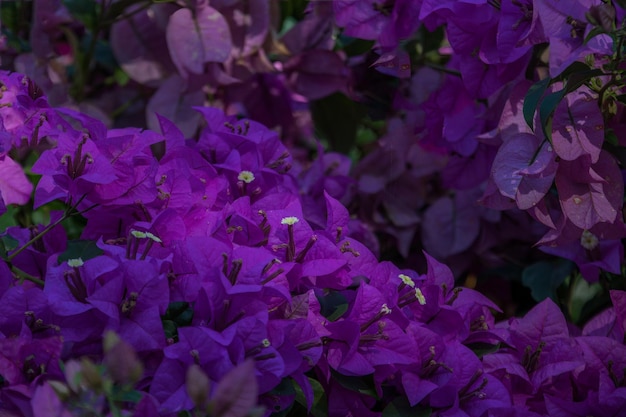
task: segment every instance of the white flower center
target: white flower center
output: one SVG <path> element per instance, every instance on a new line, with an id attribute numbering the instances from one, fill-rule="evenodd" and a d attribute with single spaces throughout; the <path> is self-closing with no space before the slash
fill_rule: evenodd
<path id="1" fill-rule="evenodd" d="M 420 289 L 421 288 L 415 288 L 415 296 L 421 306 L 426 304 L 426 301 L 425 297 Z"/>
<path id="2" fill-rule="evenodd" d="M 299 218 L 298 218 L 294 216 L 290 216 L 282 218 L 281 223 L 283 225 L 293 225 L 298 222 L 299 222 Z"/>
<path id="3" fill-rule="evenodd" d="M 251 171 L 243 170 L 238 175 L 238 180 L 242 181 L 248 184 L 255 180 L 255 176 L 254 175 Z"/>
<path id="4" fill-rule="evenodd" d="M 584 230 L 581 236 L 581 238 L 580 242 L 582 247 L 588 250 L 592 250 L 596 248 L 598 245 L 599 241 L 596 235 L 595 235 L 588 230 Z"/>
<path id="5" fill-rule="evenodd" d="M 399 277 L 401 279 L 404 284 L 413 288 L 415 287 L 415 284 L 413 280 L 408 276 L 404 274 L 399 274 L 398 278 Z"/>
<path id="6" fill-rule="evenodd" d="M 73 267 L 79 267 L 85 265 L 81 257 L 74 259 L 68 259 L 67 262 L 68 266 Z"/>

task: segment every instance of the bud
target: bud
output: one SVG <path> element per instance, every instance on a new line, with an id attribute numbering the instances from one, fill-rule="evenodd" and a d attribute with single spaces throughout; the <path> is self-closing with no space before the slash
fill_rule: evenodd
<path id="1" fill-rule="evenodd" d="M 101 392 L 103 389 L 103 381 L 101 373 L 97 366 L 90 360 L 84 357 L 81 361 L 81 371 L 80 373 L 82 385 L 92 390 L 97 393 Z"/>
<path id="2" fill-rule="evenodd" d="M 132 384 L 138 381 L 143 376 L 143 366 L 131 345 L 120 339 L 113 331 L 108 331 L 104 338 L 104 349 L 105 355 L 104 360 L 107 370 L 114 382 L 125 384 Z"/>
<path id="3" fill-rule="evenodd" d="M 186 386 L 187 392 L 196 407 L 201 410 L 206 409 L 209 394 L 210 384 L 210 380 L 198 364 L 192 364 L 188 369 L 186 375 Z"/>
<path id="4" fill-rule="evenodd" d="M 47 381 L 48 385 L 53 389 L 56 394 L 61 400 L 61 401 L 65 401 L 70 398 L 71 394 L 72 394 L 70 388 L 65 384 L 59 381 L 53 380 L 49 380 L 51 381 Z"/>

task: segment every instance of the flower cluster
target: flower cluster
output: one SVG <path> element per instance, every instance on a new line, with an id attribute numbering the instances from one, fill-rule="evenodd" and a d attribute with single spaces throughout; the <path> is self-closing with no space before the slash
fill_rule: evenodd
<path id="1" fill-rule="evenodd" d="M 620 275 L 625 231 L 621 214 L 624 187 L 616 148 L 624 142 L 618 127 L 623 111 L 621 78 L 624 12 L 618 1 L 578 0 L 566 7 L 553 0 L 499 0 L 464 3 L 426 0 L 362 1 L 312 1 L 308 4 L 271 6 L 268 2 L 229 1 L 145 4 L 140 0 L 132 0 L 118 6 L 91 0 L 81 9 L 72 2 L 58 0 L 32 5 L 33 28 L 27 35 L 31 48 L 26 48 L 18 33 L 21 25 L 8 19 L 7 43 L 0 50 L 21 71 L 41 85 L 54 104 L 72 104 L 111 126 L 146 126 L 157 132 L 160 125 L 158 114 L 172 120 L 187 138 L 199 133 L 203 118 L 191 108 L 208 104 L 279 129 L 283 139 L 313 149 L 313 130 L 322 129 L 333 148 L 346 152 L 359 146 L 356 132 L 384 119 L 388 128 L 374 131 L 377 142 L 367 150 L 354 171 L 355 187 L 349 187 L 345 161 L 341 161 L 341 183 L 330 194 L 350 207 L 365 222 L 368 247 L 412 266 L 424 261 L 408 255 L 424 249 L 451 266 L 456 276 L 513 263 L 528 265 L 547 257 L 529 248 L 535 244 L 544 252 L 574 261 L 588 282 L 598 281 L 601 270 Z M 48 116 L 43 108 L 38 117 L 26 119 L 28 127 L 42 123 L 37 134 L 45 134 Z M 354 117 L 353 126 L 335 130 L 337 123 Z M 375 241 L 369 229 L 396 245 Z M 294 152 L 294 165 L 306 161 L 301 152 Z M 13 202 L 24 202 L 24 194 L 8 196 Z M 32 84 L 32 99 L 42 95 Z M 18 171 L 6 160 L 7 173 Z M 72 159 L 75 169 L 81 169 L 80 160 Z M 368 106 L 366 112 L 351 101 Z M 7 123 L 12 130 L 19 118 Z M 78 40 L 85 36 L 86 49 Z"/>
<path id="2" fill-rule="evenodd" d="M 38 417 L 80 415 L 85 409 L 97 415 L 155 416 L 194 415 L 230 416 L 321 413 L 331 416 L 379 416 L 387 410 L 403 409 L 440 416 L 465 415 L 474 416 L 535 415 L 576 410 L 602 410 L 603 415 L 614 415 L 625 408 L 624 292 L 612 292 L 614 306 L 585 327 L 580 335 L 568 327 L 559 309 L 548 299 L 521 318 L 497 325 L 492 314 L 498 307 L 478 292 L 455 286 L 451 270 L 426 254 L 427 273 L 421 274 L 379 261 L 364 244 L 351 237 L 352 223 L 347 209 L 323 187 L 337 183 L 306 172 L 292 173 L 293 158 L 276 133 L 254 121 L 230 117 L 213 108 L 197 108 L 206 124 L 197 140 L 188 140 L 172 122 L 159 117 L 160 133 L 129 128 L 107 130 L 102 123 L 76 112 L 48 108 L 45 97 L 32 98 L 30 81 L 22 75 L 2 73 L 0 118 L 7 127 L 10 120 L 45 114 L 49 124 L 22 125 L 20 135 L 38 140 L 23 141 L 9 128 L 3 127 L 7 153 L 39 155 L 31 170 L 40 176 L 34 191 L 34 206 L 62 203 L 63 211 L 51 211 L 49 226 L 9 227 L 1 237 L 3 253 L 0 269 L 0 410 L 5 413 Z M 85 222 L 79 240 L 68 240 L 62 222 L 78 217 Z M 6 189 L 29 193 L 20 171 L 0 187 L 5 202 Z M 302 188 L 321 189 L 323 204 L 304 208 Z"/>
<path id="3" fill-rule="evenodd" d="M 553 0 L 515 1 L 508 0 L 465 2 L 406 1 L 386 2 L 336 1 L 334 9 L 336 22 L 351 36 L 375 40 L 380 50 L 403 49 L 402 39 L 415 32 L 419 22 L 431 32 L 444 28 L 448 46 L 438 47 L 439 54 L 446 56 L 445 73 L 427 62 L 402 83 L 393 102 L 397 112 L 389 118 L 387 131 L 374 151 L 360 161 L 356 171 L 361 216 L 381 233 L 395 237 L 399 253 L 405 257 L 419 245 L 456 268 L 455 273 L 469 269 L 478 256 L 486 267 L 502 265 L 502 259 L 516 259 L 521 263 L 530 263 L 527 251 L 518 252 L 520 240 L 527 247 L 534 243 L 544 252 L 574 261 L 587 281 L 598 281 L 601 270 L 620 275 L 624 253 L 621 239 L 626 237 L 623 215 L 624 182 L 618 147 L 624 146 L 621 132 L 623 83 L 619 82 L 623 65 L 623 3 L 581 0 L 565 5 Z M 428 58 L 426 52 L 416 60 L 419 66 Z M 389 194 L 403 197 L 390 199 Z"/>

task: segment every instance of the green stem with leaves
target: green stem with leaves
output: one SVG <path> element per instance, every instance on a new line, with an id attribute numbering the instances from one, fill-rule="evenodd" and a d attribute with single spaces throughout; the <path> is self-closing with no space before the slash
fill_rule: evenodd
<path id="1" fill-rule="evenodd" d="M 21 284 L 26 280 L 30 281 L 42 287 L 44 286 L 44 281 L 40 279 L 29 274 L 13 265 L 11 266 L 11 270 L 20 280 L 20 284 Z"/>
<path id="2" fill-rule="evenodd" d="M 83 195 L 78 201 L 75 205 L 73 205 L 64 212 L 63 216 L 54 222 L 50 224 L 43 230 L 7 257 L 7 261 L 11 262 L 10 261 L 27 248 L 47 234 L 48 232 L 68 218 L 74 215 L 83 213 L 89 210 L 95 206 L 92 206 L 87 209 L 80 212 L 76 211 L 77 206 L 83 201 L 86 196 L 87 195 Z"/>

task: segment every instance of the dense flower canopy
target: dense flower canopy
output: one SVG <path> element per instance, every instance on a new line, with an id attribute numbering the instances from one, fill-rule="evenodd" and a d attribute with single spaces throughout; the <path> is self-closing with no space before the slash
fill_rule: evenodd
<path id="1" fill-rule="evenodd" d="M 26 32 L 17 20 L 19 6 L 1 3 L 7 22 L 0 49 L 15 70 L 0 71 L 0 414 L 12 416 L 375 416 L 622 416 L 626 410 L 626 285 L 624 281 L 624 162 L 623 107 L 624 4 L 620 1 L 578 0 L 566 5 L 554 0 L 436 1 L 432 0 L 271 2 L 267 1 L 128 2 L 55 0 L 30 6 L 34 24 Z M 525 285 L 535 303 L 511 312 L 520 299 L 503 294 L 515 279 Z M 481 294 L 479 281 L 496 284 Z"/>

